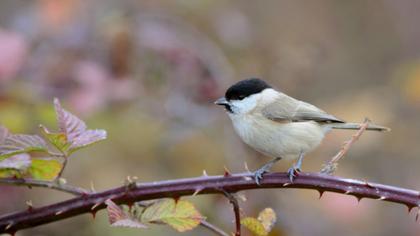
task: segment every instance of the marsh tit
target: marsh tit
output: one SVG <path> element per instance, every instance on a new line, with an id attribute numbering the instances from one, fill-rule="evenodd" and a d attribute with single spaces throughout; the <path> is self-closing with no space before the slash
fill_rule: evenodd
<path id="1" fill-rule="evenodd" d="M 215 104 L 224 106 L 233 124 L 234 129 L 241 139 L 247 144 L 257 151 L 270 157 L 275 158 L 254 172 L 255 181 L 258 185 L 263 178 L 263 174 L 268 172 L 275 162 L 281 159 L 292 160 L 297 159 L 297 161 L 288 171 L 289 177 L 292 182 L 297 173 L 301 171 L 302 162 L 304 155 L 317 147 L 323 139 L 326 133 L 334 129 L 351 129 L 355 130 L 360 129 L 360 123 L 349 123 L 342 120 L 331 115 L 311 104 L 295 99 L 285 94 L 274 89 L 263 80 L 256 78 L 249 79 L 240 81 L 233 85 L 226 91 L 225 96 L 215 101 Z M 383 131 L 389 131 L 389 128 L 373 124 L 369 124 L 366 130 Z"/>

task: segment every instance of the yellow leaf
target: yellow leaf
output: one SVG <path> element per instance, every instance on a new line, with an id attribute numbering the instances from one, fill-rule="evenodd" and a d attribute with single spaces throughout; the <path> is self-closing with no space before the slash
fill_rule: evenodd
<path id="1" fill-rule="evenodd" d="M 255 218 L 251 217 L 247 217 L 241 220 L 241 224 L 244 226 L 254 234 L 258 236 L 266 236 L 268 233 L 265 229 L 263 225 L 260 221 Z"/>
<path id="2" fill-rule="evenodd" d="M 187 201 L 181 200 L 177 201 L 177 202 L 173 199 L 168 199 L 157 202 L 149 207 L 147 207 L 141 217 L 141 222 L 158 223 L 164 223 L 169 225 L 179 232 L 184 232 L 192 229 L 199 225 L 203 218 L 199 212 L 195 208 L 193 204 Z"/>
<path id="3" fill-rule="evenodd" d="M 267 233 L 270 232 L 273 226 L 276 221 L 276 215 L 272 208 L 266 208 L 260 212 L 257 219 L 261 222 L 264 228 Z"/>
<path id="4" fill-rule="evenodd" d="M 32 159 L 32 163 L 28 170 L 28 172 L 32 177 L 32 178 L 40 180 L 52 180 L 57 176 L 60 171 L 62 167 L 62 165 L 59 161 L 50 159 Z"/>

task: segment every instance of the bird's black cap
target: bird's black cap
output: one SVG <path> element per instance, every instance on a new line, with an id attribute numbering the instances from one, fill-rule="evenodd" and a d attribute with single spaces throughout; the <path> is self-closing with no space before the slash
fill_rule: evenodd
<path id="1" fill-rule="evenodd" d="M 225 96 L 225 97 L 227 101 L 234 100 L 241 100 L 253 94 L 256 94 L 262 91 L 267 88 L 271 88 L 271 86 L 269 85 L 264 81 L 260 79 L 256 78 L 251 78 L 244 80 L 240 81 L 233 85 L 226 91 Z"/>

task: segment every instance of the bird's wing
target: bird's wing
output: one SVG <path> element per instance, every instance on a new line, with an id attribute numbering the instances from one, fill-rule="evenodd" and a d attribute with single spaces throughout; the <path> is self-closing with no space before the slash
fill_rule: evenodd
<path id="1" fill-rule="evenodd" d="M 283 122 L 293 122 L 312 121 L 324 123 L 345 123 L 343 121 L 308 103 L 301 101 L 295 99 L 284 94 L 282 94 L 272 102 L 262 109 L 262 113 L 265 117 L 274 121 Z"/>

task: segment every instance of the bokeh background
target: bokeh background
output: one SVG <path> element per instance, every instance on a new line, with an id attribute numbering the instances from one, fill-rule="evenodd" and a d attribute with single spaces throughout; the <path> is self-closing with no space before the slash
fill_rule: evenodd
<path id="1" fill-rule="evenodd" d="M 109 0 L 2 0 L 0 4 L 0 123 L 16 133 L 38 133 L 38 124 L 56 127 L 51 98 L 58 97 L 67 109 L 82 117 L 91 128 L 103 128 L 109 132 L 108 140 L 73 155 L 64 174 L 69 183 L 87 188 L 93 185 L 97 191 L 121 185 L 127 176 L 137 176 L 140 181 L 162 180 L 201 175 L 204 169 L 210 174 L 222 174 L 224 165 L 234 172 L 244 171 L 244 161 L 253 170 L 269 160 L 246 147 L 235 134 L 223 109 L 212 104 L 230 84 L 241 79 L 254 76 L 261 77 L 291 96 L 310 102 L 345 120 L 362 121 L 367 116 L 376 123 L 392 127 L 391 133 L 365 133 L 340 163 L 337 175 L 420 190 L 420 28 L 420 2 L 415 0 L 353 1 L 294 1 L 130 0 L 113 1 Z M 241 202 L 244 215 L 255 216 L 265 207 L 272 207 L 279 216 L 272 235 L 420 235 L 420 223 L 415 223 L 415 210 L 408 215 L 405 206 L 365 199 L 358 203 L 354 197 L 327 193 L 319 200 L 317 192 L 308 190 L 261 190 L 244 192 L 247 202 Z M 105 211 L 100 211 L 94 221 L 89 214 L 16 233 L 23 235 L 213 235 L 200 227 L 188 233 L 180 234 L 165 226 L 155 226 L 149 230 L 109 228 Z M 0 191 L 0 214 L 26 209 L 25 201 L 32 200 L 35 207 L 71 198 L 65 194 L 49 190 L 1 186 Z M 233 229 L 231 207 L 222 196 L 201 196 L 190 198 L 209 221 L 227 230 Z M 333 131 L 319 148 L 308 155 L 302 168 L 306 171 L 318 171 L 353 133 L 348 131 Z M 276 171 L 285 171 L 292 163 L 283 162 L 274 167 Z"/>

